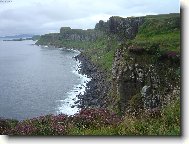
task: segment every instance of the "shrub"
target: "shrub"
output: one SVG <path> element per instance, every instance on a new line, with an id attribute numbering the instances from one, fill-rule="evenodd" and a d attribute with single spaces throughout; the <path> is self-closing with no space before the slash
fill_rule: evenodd
<path id="1" fill-rule="evenodd" d="M 73 117 L 73 121 L 74 125 L 75 125 L 79 128 L 98 128 L 104 126 L 112 125 L 113 126 L 117 126 L 119 123 L 121 119 L 115 114 L 109 111 L 110 110 L 102 109 L 96 109 L 90 108 L 88 109 L 82 109 L 79 114 L 77 114 Z"/>

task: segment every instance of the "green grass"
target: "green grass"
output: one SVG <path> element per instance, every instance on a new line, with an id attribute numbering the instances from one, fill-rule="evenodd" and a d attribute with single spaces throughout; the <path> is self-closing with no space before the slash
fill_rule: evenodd
<path id="1" fill-rule="evenodd" d="M 145 17 L 145 21 L 144 24 L 139 27 L 139 31 L 135 39 L 129 42 L 131 43 L 137 47 L 141 47 L 146 49 L 150 49 L 153 45 L 155 45 L 159 47 L 160 51 L 171 51 L 180 52 L 180 15 L 178 14 L 172 14 L 168 15 L 164 15 L 150 16 Z"/>
<path id="2" fill-rule="evenodd" d="M 137 35 L 135 39 L 131 41 L 132 44 L 138 47 L 145 48 L 145 49 L 149 49 L 152 47 L 150 46 L 157 45 L 159 47 L 160 51 L 171 51 L 180 52 L 180 33 L 177 29 L 177 31 L 170 32 L 165 34 L 160 34 L 152 36 L 151 36 Z"/>
<path id="3" fill-rule="evenodd" d="M 140 28 L 138 34 L 142 34 L 146 36 L 151 36 L 159 34 L 165 34 L 169 32 L 171 32 L 175 30 L 180 30 L 180 15 L 178 14 L 174 14 L 176 15 L 172 15 L 166 16 L 165 15 L 153 16 L 145 17 L 145 21 Z"/>
<path id="4" fill-rule="evenodd" d="M 118 135 L 118 127 L 106 126 L 108 127 L 102 127 L 91 129 L 83 129 L 73 128 L 70 132 L 69 134 L 72 135 L 86 135 L 101 136 L 105 136 Z"/>
<path id="5" fill-rule="evenodd" d="M 123 121 L 120 126 L 119 133 L 121 135 L 173 135 L 179 135 L 181 134 L 180 123 L 181 125 L 180 114 L 180 100 L 176 100 L 162 109 L 161 116 L 153 118 L 154 117 L 149 117 L 146 115 L 139 115 L 142 117 L 133 117 L 129 115 L 125 117 Z"/>
<path id="6" fill-rule="evenodd" d="M 108 39 L 106 35 L 105 38 L 101 38 L 94 42 L 92 44 L 89 48 L 85 50 L 85 54 L 91 58 L 92 62 L 93 62 L 99 66 L 104 70 L 108 72 L 111 72 L 112 65 L 114 57 L 114 55 L 115 51 L 118 46 L 118 43 L 115 38 Z"/>

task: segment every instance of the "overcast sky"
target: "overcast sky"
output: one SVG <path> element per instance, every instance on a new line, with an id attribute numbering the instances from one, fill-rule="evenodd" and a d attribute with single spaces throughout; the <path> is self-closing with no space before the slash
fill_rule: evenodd
<path id="1" fill-rule="evenodd" d="M 2 0 L 0 3 L 0 36 L 10 35 L 25 34 L 42 34 L 52 32 L 58 32 L 60 28 L 64 26 L 68 26 L 72 28 L 80 28 L 85 29 L 94 28 L 95 24 L 100 20 L 108 20 L 112 16 L 120 16 L 124 17 L 133 16 L 140 16 L 152 14 L 156 14 L 171 13 L 180 12 L 180 5 L 179 0 L 12 0 L 12 2 L 4 2 L 7 0 Z"/>

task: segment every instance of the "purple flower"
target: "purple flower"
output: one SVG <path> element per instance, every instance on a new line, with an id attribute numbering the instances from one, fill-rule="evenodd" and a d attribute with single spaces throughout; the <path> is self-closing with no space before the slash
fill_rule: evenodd
<path id="1" fill-rule="evenodd" d="M 54 124 L 51 126 L 53 130 L 55 133 L 55 135 L 61 135 L 65 134 L 65 127 L 63 125 L 59 124 Z"/>

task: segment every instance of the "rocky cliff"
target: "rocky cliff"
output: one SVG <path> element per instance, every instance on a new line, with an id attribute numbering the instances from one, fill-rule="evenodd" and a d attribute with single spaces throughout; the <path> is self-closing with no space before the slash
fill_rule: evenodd
<path id="1" fill-rule="evenodd" d="M 38 42 L 35 44 L 46 45 L 53 45 L 57 47 L 63 47 L 67 46 L 68 43 L 79 42 L 92 42 L 96 40 L 99 37 L 103 35 L 103 32 L 91 29 L 84 30 L 80 29 L 72 29 L 69 27 L 62 27 L 59 33 L 53 33 L 42 35 Z"/>
<path id="2" fill-rule="evenodd" d="M 130 111 L 135 113 L 141 109 L 149 110 L 160 109 L 169 103 L 174 99 L 177 99 L 180 94 L 180 16 L 177 14 L 171 14 L 167 15 L 149 16 L 139 18 L 132 18 L 134 19 L 125 26 L 130 28 L 128 29 L 133 29 L 129 34 L 125 33 L 124 37 L 124 41 L 116 50 L 114 57 L 112 68 L 112 96 L 114 97 L 114 101 L 115 109 L 122 113 L 126 110 Z M 119 30 L 120 27 L 124 27 L 120 21 L 126 21 L 123 19 L 119 18 L 118 21 L 113 20 L 113 26 L 111 26 L 111 22 L 106 22 L 109 23 L 109 32 L 111 33 L 116 31 L 116 35 L 123 37 L 123 34 L 119 34 L 125 30 Z M 118 25 L 114 30 L 110 30 L 116 25 L 117 23 Z M 126 30 L 127 32 L 127 28 L 122 28 Z M 133 26 L 132 22 L 135 24 Z"/>
<path id="3" fill-rule="evenodd" d="M 78 41 L 93 41 L 97 39 L 97 38 L 101 33 L 99 31 L 95 31 L 92 29 L 83 30 L 81 29 L 72 29 L 69 27 L 62 27 L 60 30 L 59 39 L 69 40 Z"/>
<path id="4" fill-rule="evenodd" d="M 103 82 L 107 84 L 103 85 L 101 80 L 96 79 L 97 83 L 101 83 L 97 87 L 98 90 L 106 89 L 106 98 L 104 98 L 108 103 L 108 107 L 118 112 L 123 113 L 127 110 L 135 112 L 141 109 L 151 110 L 155 109 L 159 109 L 168 103 L 173 99 L 180 94 L 180 14 L 167 14 L 162 15 L 139 17 L 133 17 L 123 18 L 115 16 L 111 17 L 107 22 L 101 20 L 96 25 L 94 30 L 88 30 L 72 29 L 68 27 L 62 27 L 59 34 L 49 34 L 42 36 L 38 43 L 39 44 L 45 44 L 54 45 L 60 47 L 68 47 L 83 48 L 82 57 L 86 56 L 88 61 L 91 61 L 96 67 L 96 71 L 105 71 L 107 78 Z M 92 96 L 95 97 L 104 97 L 99 93 L 95 93 L 100 96 Z M 95 101 L 94 99 L 89 100 Z"/>
<path id="5" fill-rule="evenodd" d="M 170 55 L 170 57 L 160 56 L 156 54 L 152 54 L 147 51 L 139 49 L 138 51 L 131 50 L 129 46 L 124 46 L 119 49 L 118 48 L 115 54 L 115 57 L 112 69 L 112 83 L 113 95 L 117 97 L 117 105 L 120 111 L 123 112 L 127 109 L 127 110 L 134 111 L 141 109 L 151 110 L 156 108 L 160 109 L 172 100 L 175 99 L 175 93 L 180 93 L 180 62 L 174 54 L 175 59 L 174 61 Z"/>
<path id="6" fill-rule="evenodd" d="M 106 32 L 108 34 L 116 34 L 118 36 L 119 40 L 130 39 L 136 38 L 135 37 L 138 31 L 140 24 L 141 26 L 144 22 L 144 17 L 134 17 L 124 18 L 116 16 L 111 16 L 107 22 L 105 22 L 101 20 L 96 24 L 95 29 L 98 30 Z"/>

